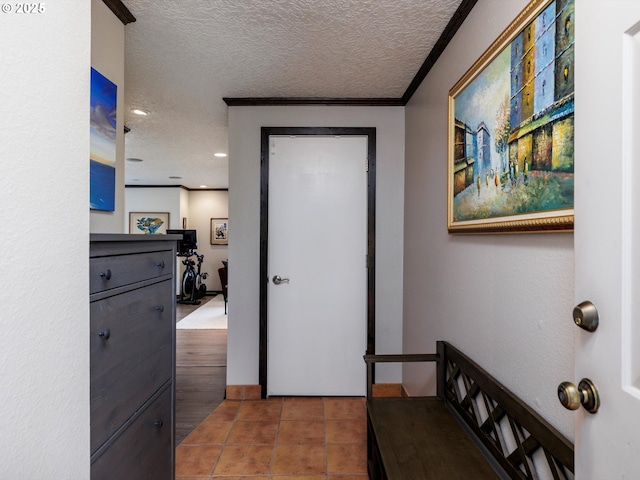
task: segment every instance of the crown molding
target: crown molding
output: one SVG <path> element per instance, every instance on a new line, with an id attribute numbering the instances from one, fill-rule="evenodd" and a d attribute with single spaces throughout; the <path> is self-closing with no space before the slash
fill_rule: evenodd
<path id="1" fill-rule="evenodd" d="M 402 100 L 403 105 L 407 104 L 422 82 L 428 74 L 448 45 L 473 8 L 476 4 L 478 0 L 463 0 L 452 17 L 434 46 L 403 95 Z"/>
<path id="2" fill-rule="evenodd" d="M 459 29 L 477 2 L 477 0 L 463 0 L 438 39 L 432 49 L 401 98 L 337 98 L 313 97 L 223 97 L 224 102 L 229 106 L 262 106 L 311 105 L 374 106 L 405 106 L 417 90 Z"/>
<path id="3" fill-rule="evenodd" d="M 107 5 L 120 21 L 125 25 L 136 21 L 136 19 L 126 6 L 121 0 L 103 0 L 104 4 Z"/>
<path id="4" fill-rule="evenodd" d="M 228 191 L 228 188 L 193 188 L 187 187 L 183 185 L 125 185 L 125 188 L 133 188 L 131 189 L 140 188 L 179 188 L 188 191 Z"/>
<path id="5" fill-rule="evenodd" d="M 270 105 L 274 106 L 295 105 L 317 105 L 350 106 L 403 106 L 402 98 L 340 98 L 318 97 L 239 97 L 223 97 L 224 102 L 229 106 L 266 106 Z"/>

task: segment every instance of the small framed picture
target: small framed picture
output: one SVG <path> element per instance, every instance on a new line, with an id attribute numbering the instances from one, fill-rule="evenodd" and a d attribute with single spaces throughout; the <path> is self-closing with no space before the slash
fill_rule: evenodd
<path id="1" fill-rule="evenodd" d="M 187 217 L 183 217 L 182 220 L 182 229 L 187 229 Z"/>
<path id="2" fill-rule="evenodd" d="M 228 245 L 228 218 L 211 218 L 211 245 Z"/>
<path id="3" fill-rule="evenodd" d="M 166 234 L 166 231 L 169 225 L 169 212 L 159 213 L 150 213 L 130 212 L 129 217 L 129 232 L 132 234 L 145 234 L 149 235 L 160 234 Z"/>

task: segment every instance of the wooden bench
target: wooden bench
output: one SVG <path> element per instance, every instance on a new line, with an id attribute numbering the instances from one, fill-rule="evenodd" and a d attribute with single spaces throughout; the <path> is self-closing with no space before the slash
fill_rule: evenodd
<path id="1" fill-rule="evenodd" d="M 572 479 L 574 470 L 573 444 L 533 410 L 468 357 L 448 343 L 440 341 L 437 345 L 437 354 L 419 355 L 364 355 L 367 366 L 367 405 L 368 467 L 371 480 L 471 479 L 476 480 L 488 478 L 537 479 Z M 437 362 L 437 397 L 376 397 L 372 396 L 374 364 L 383 362 Z"/>

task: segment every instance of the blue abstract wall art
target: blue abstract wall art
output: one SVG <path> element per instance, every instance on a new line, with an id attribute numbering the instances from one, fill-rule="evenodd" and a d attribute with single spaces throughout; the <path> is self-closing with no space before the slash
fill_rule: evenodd
<path id="1" fill-rule="evenodd" d="M 117 86 L 96 70 L 91 67 L 90 123 L 90 208 L 96 210 L 115 211 L 116 138 L 116 124 Z"/>

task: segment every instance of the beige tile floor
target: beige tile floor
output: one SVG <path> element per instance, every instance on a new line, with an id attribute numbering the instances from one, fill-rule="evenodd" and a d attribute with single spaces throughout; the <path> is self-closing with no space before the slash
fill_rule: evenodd
<path id="1" fill-rule="evenodd" d="M 176 480 L 210 480 L 215 479 L 238 480 L 368 480 L 366 464 L 366 415 L 364 398 L 327 398 L 288 397 L 263 400 L 224 401 L 176 448 Z"/>

